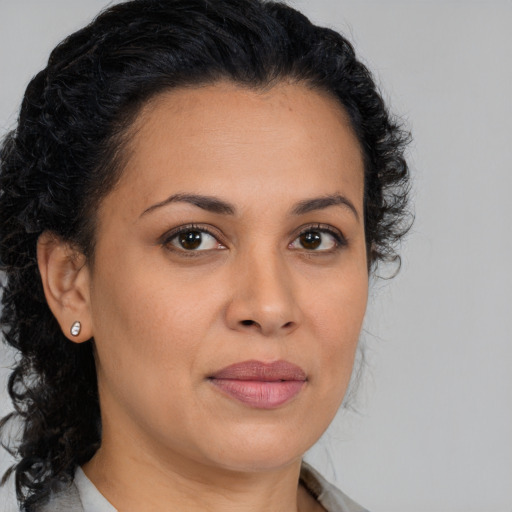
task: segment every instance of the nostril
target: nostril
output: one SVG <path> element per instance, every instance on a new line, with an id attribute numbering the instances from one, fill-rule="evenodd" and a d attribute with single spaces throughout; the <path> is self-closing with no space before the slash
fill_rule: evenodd
<path id="1" fill-rule="evenodd" d="M 248 327 L 255 326 L 259 327 L 261 325 L 257 322 L 252 320 L 244 320 L 239 322 L 241 323 L 240 324 L 244 326 L 250 326 Z M 291 321 L 283 325 L 282 327 L 286 329 L 292 327 L 293 327 L 294 323 L 295 322 Z"/>

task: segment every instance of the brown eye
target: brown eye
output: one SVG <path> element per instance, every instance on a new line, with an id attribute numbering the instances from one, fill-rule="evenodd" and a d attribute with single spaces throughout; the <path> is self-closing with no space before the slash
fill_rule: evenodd
<path id="1" fill-rule="evenodd" d="M 194 250 L 201 246 L 202 240 L 202 233 L 199 231 L 188 231 L 179 234 L 178 239 L 179 243 L 183 249 L 190 250 Z"/>
<path id="2" fill-rule="evenodd" d="M 164 245 L 169 246 L 176 250 L 186 252 L 198 252 L 216 249 L 226 249 L 217 239 L 214 235 L 210 234 L 207 230 L 189 227 L 184 227 L 183 229 L 164 239 Z"/>
<path id="3" fill-rule="evenodd" d="M 301 233 L 289 246 L 292 249 L 296 249 L 305 251 L 322 252 L 331 252 L 345 245 L 345 240 L 341 234 L 335 233 L 331 229 L 317 228 L 312 228 Z"/>
<path id="4" fill-rule="evenodd" d="M 311 231 L 304 233 L 299 237 L 302 247 L 309 250 L 313 250 L 318 248 L 321 244 L 322 240 L 322 237 L 320 233 Z"/>

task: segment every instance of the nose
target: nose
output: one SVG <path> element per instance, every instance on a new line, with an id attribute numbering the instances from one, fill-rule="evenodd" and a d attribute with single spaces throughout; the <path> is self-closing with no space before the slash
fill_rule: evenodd
<path id="1" fill-rule="evenodd" d="M 233 284 L 231 300 L 226 309 L 226 320 L 229 327 L 240 332 L 257 333 L 267 337 L 287 335 L 292 332 L 299 326 L 301 315 L 293 280 L 291 274 L 284 261 L 277 254 L 271 257 L 260 255 L 242 259 L 233 270 Z"/>

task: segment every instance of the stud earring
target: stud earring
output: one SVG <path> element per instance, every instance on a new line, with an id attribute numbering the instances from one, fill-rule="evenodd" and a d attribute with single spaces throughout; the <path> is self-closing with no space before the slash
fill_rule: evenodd
<path id="1" fill-rule="evenodd" d="M 79 321 L 75 321 L 72 325 L 70 329 L 70 331 L 71 335 L 75 337 L 79 335 L 81 331 L 81 324 Z"/>

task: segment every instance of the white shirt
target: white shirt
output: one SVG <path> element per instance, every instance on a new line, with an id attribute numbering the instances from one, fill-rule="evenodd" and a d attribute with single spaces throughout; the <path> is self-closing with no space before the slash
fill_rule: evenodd
<path id="1" fill-rule="evenodd" d="M 78 467 L 75 473 L 74 482 L 78 490 L 82 504 L 84 512 L 117 512 L 113 505 L 101 494 L 95 486 L 88 478 L 80 467 Z"/>

